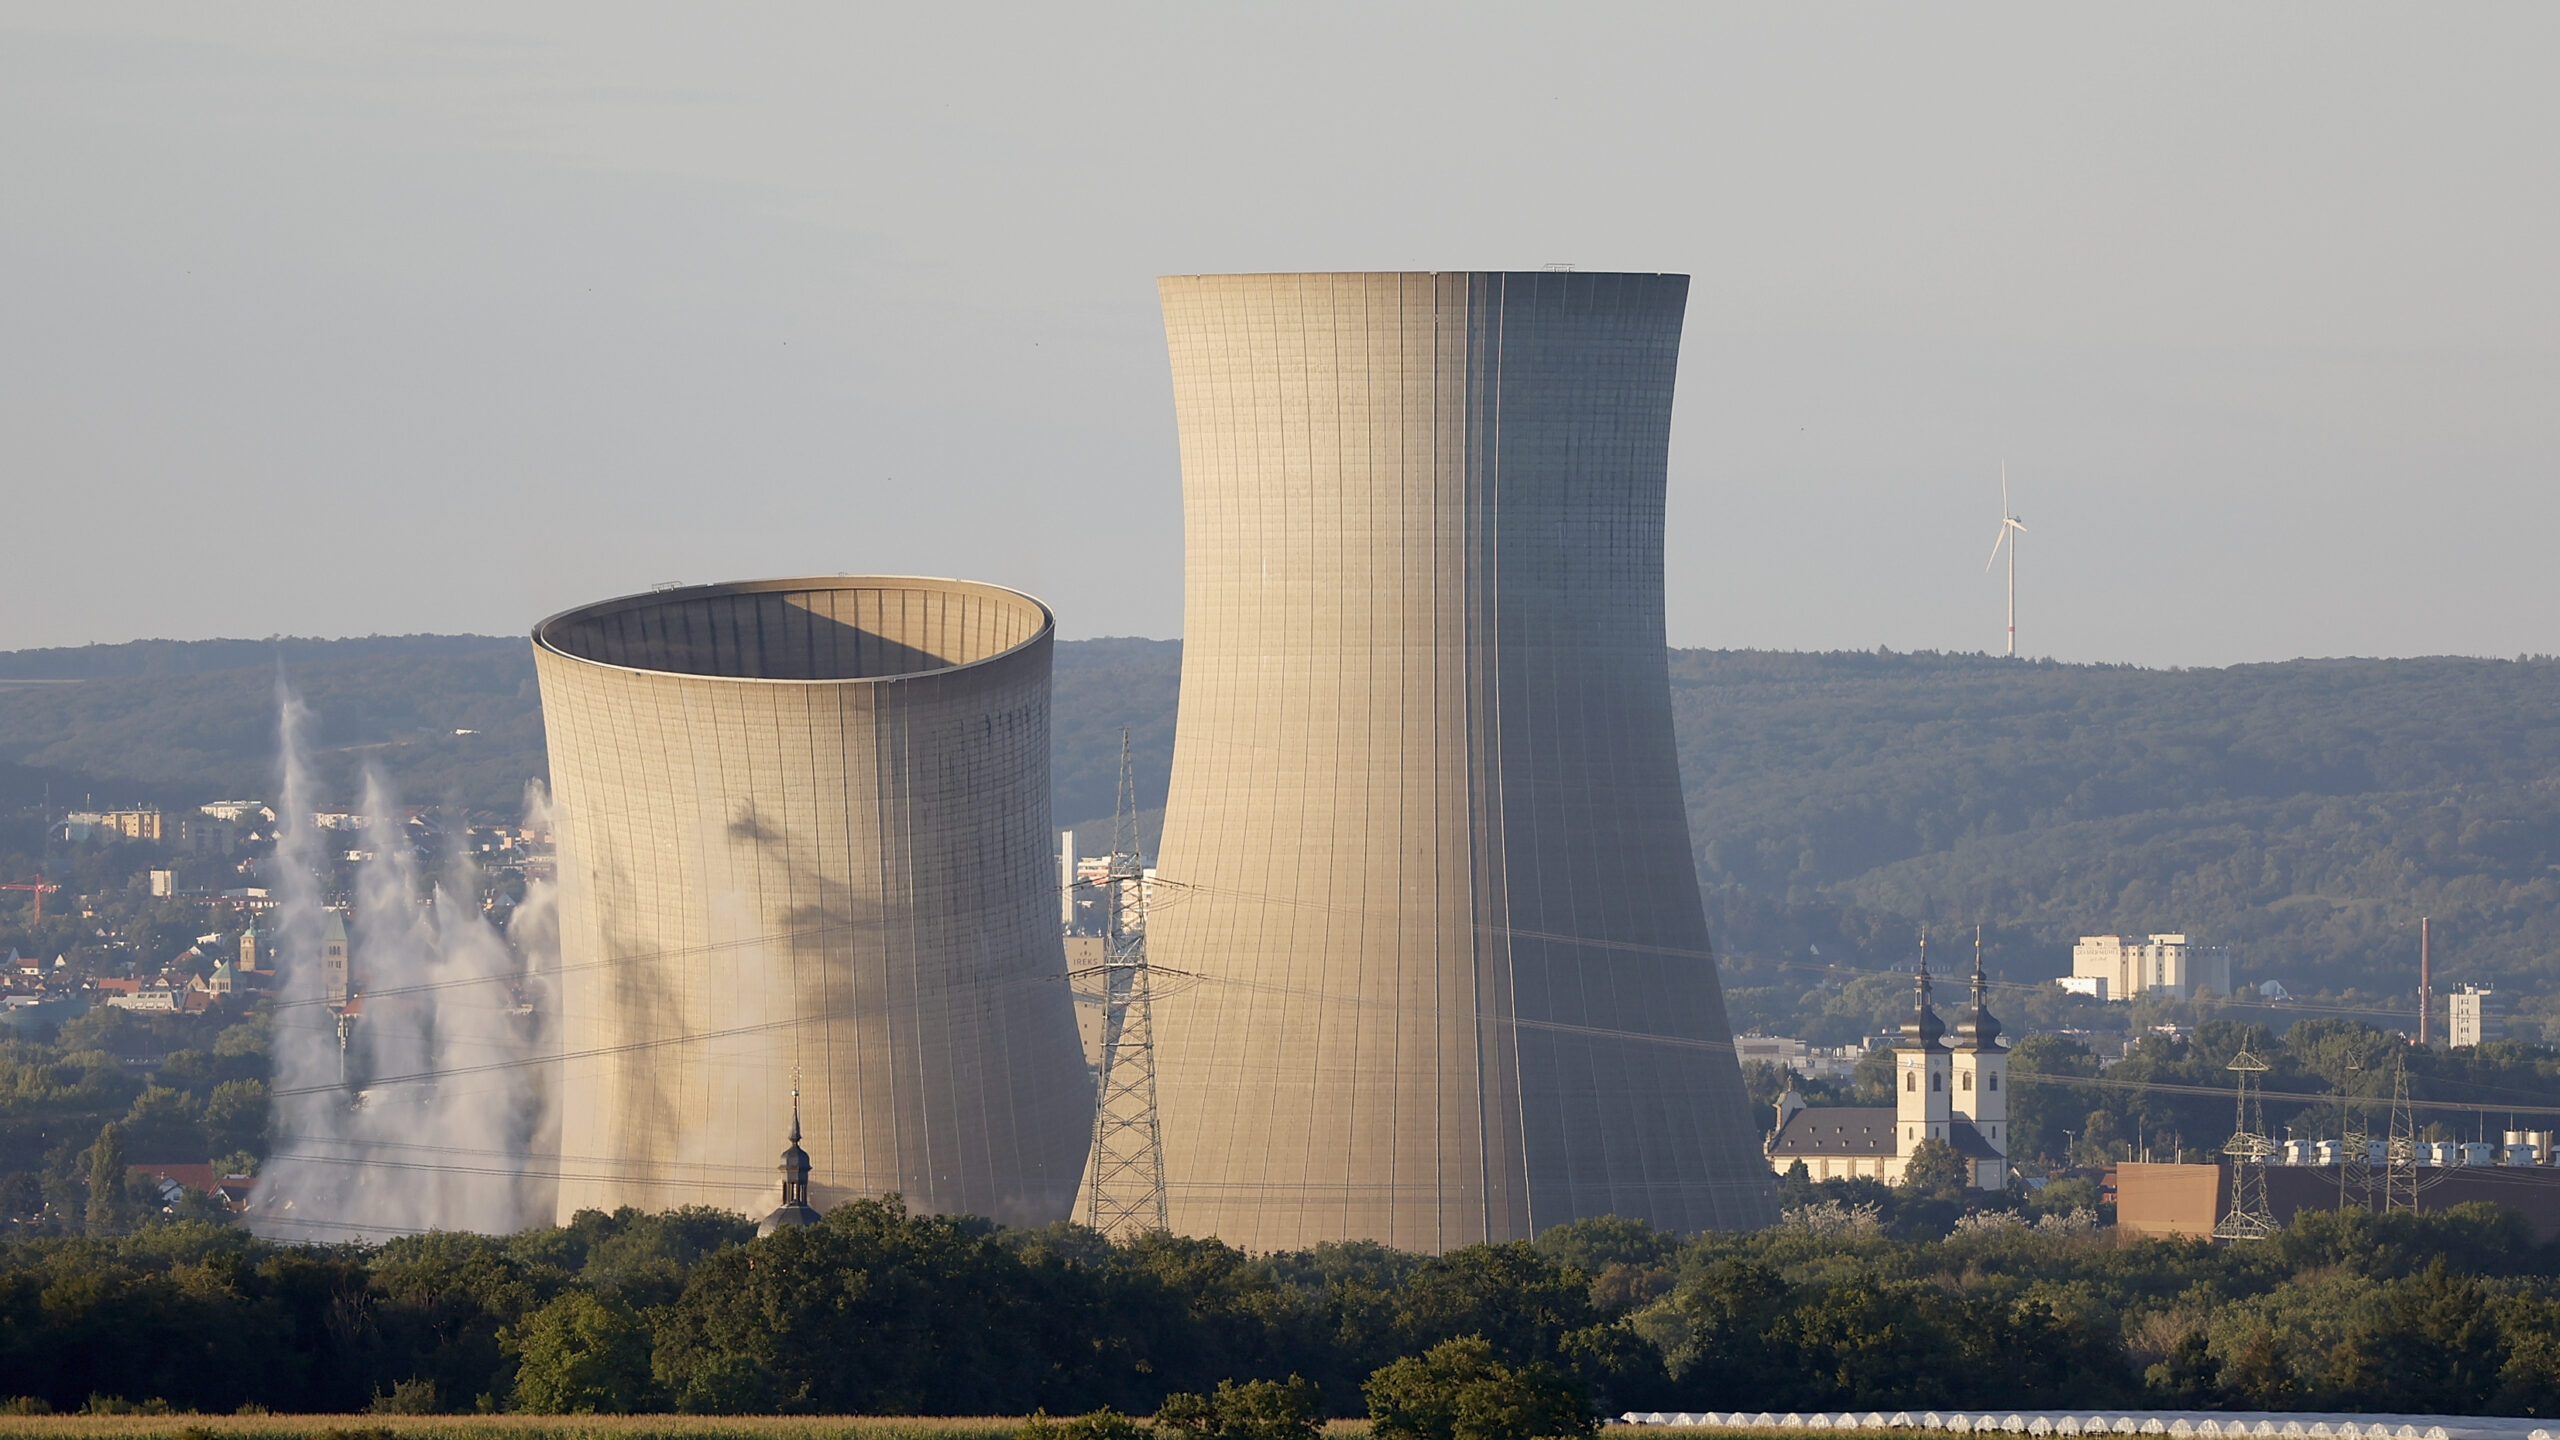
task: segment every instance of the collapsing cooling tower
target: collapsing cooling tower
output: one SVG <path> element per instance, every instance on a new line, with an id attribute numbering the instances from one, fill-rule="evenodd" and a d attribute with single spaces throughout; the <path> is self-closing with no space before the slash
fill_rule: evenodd
<path id="1" fill-rule="evenodd" d="M 1616 1213 L 1683 1230 L 1774 1222 L 1773 1184 L 1749 1117 L 1696 886 L 1675 757 L 1666 668 L 1662 555 L 1667 443 L 1686 277 L 1585 272 L 1175 276 L 1161 282 L 1180 435 L 1186 536 L 1185 642 L 1176 750 L 1149 934 L 1151 964 L 1206 977 L 1157 1001 L 1158 1087 L 1172 1229 L 1260 1249 L 1359 1237 L 1425 1250 L 1520 1238 L 1577 1218 Z"/>
<path id="2" fill-rule="evenodd" d="M 830 577 L 674 589 L 597 604 L 544 621 L 534 635 L 560 829 L 561 1219 L 580 1209 L 713 1204 L 757 1215 L 770 1210 L 796 1073 L 819 1209 L 857 1195 L 900 1191 L 914 1208 L 1037 1224 L 1068 1216 L 1088 1141 L 1092 1099 L 1063 972 L 1050 828 L 1049 695 L 1053 620 L 1036 600 L 991 586 L 925 579 Z"/>

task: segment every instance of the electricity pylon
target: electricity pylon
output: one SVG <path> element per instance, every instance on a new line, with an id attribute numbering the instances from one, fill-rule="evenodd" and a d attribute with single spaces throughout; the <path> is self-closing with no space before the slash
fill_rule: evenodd
<path id="1" fill-rule="evenodd" d="M 2263 1100 L 2257 1088 L 2258 1077 L 2271 1067 L 2244 1047 L 2228 1066 L 2238 1077 L 2238 1096 L 2234 1132 L 2223 1150 L 2232 1163 L 2231 1200 L 2226 1215 L 2215 1225 L 2214 1238 L 2230 1240 L 2265 1240 L 2276 1228 L 2267 1194 L 2264 1168 L 2274 1149 L 2271 1139 L 2263 1133 Z"/>
<path id="2" fill-rule="evenodd" d="M 2396 1058 L 2389 1138 L 2387 1143 L 2384 1212 L 2416 1211 L 2420 1181 L 2417 1159 L 2417 1143 L 2413 1112 L 2409 1099 L 2405 1054 Z"/>
<path id="3" fill-rule="evenodd" d="M 1169 1228 L 1157 1097 L 1150 980 L 1145 944 L 1144 867 L 1138 853 L 1135 801 L 1128 734 L 1124 728 L 1113 847 L 1105 882 L 1104 1030 L 1095 1123 L 1086 1177 L 1086 1225 L 1116 1239 Z"/>
<path id="4" fill-rule="evenodd" d="M 2361 1100 L 2350 1096 L 2350 1088 L 2361 1083 L 2341 1080 L 2339 1096 L 2341 1121 L 2339 1148 L 2339 1211 L 2355 1208 L 2371 1210 L 2372 1174 L 2370 1164 L 2370 1137 Z M 2359 1062 L 2349 1061 L 2348 1071 L 2359 1073 L 2364 1069 Z"/>

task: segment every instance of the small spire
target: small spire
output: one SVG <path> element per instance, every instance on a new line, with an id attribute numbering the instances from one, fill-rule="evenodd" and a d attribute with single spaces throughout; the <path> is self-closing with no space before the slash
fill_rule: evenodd
<path id="1" fill-rule="evenodd" d="M 792 1115 L 789 1142 L 782 1154 L 778 1168 L 782 1176 L 782 1205 L 762 1220 L 758 1228 L 758 1236 L 768 1236 L 781 1229 L 803 1227 L 819 1223 L 822 1217 L 809 1203 L 809 1180 L 814 1167 L 802 1144 L 799 1073 L 795 1066 L 792 1094 Z"/>
<path id="2" fill-rule="evenodd" d="M 1912 1018 L 1905 1023 L 1903 1031 L 1906 1048 L 1928 1049 L 1934 1047 L 1945 1033 L 1945 1026 L 1932 1007 L 1926 955 L 1927 932 L 1924 924 L 1920 939 L 1920 955 L 1915 971 L 1914 1008 Z"/>
<path id="3" fill-rule="evenodd" d="M 1978 924 L 1975 939 L 1975 956 L 1971 988 L 1972 1012 L 1958 1027 L 1957 1048 L 1975 1051 L 1995 1050 L 2002 1026 L 1988 1009 L 1988 980 L 1983 961 L 1982 928 Z"/>

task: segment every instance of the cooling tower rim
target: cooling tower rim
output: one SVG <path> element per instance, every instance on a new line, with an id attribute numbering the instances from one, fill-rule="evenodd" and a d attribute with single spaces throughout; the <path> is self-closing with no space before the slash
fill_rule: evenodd
<path id="1" fill-rule="evenodd" d="M 1056 629 L 1055 611 L 1037 597 L 1009 587 L 954 577 L 836 573 L 666 586 L 581 604 L 546 617 L 533 627 L 530 638 L 536 650 L 565 662 L 601 671 L 727 684 L 796 687 L 883 685 L 953 674 L 992 665 L 1052 640 Z M 716 596 L 796 591 L 856 589 L 943 589 L 1017 601 L 1035 610 L 1041 623 L 1032 635 L 1000 651 L 952 665 L 877 675 L 805 679 L 718 675 L 661 667 L 626 665 L 586 657 L 551 641 L 554 626 L 637 608 Z"/>
<path id="2" fill-rule="evenodd" d="M 1429 278 L 1460 276 L 1495 278 L 1567 276 L 1581 278 L 1690 280 L 1692 276 L 1684 272 L 1668 271 L 1656 272 L 1546 268 L 1508 269 L 1255 271 L 1243 272 L 1187 272 L 1158 275 L 1159 283 L 1187 280 Z"/>

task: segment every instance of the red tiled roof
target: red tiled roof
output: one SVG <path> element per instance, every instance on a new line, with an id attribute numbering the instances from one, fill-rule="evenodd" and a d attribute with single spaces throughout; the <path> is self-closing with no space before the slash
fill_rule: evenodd
<path id="1" fill-rule="evenodd" d="M 128 1179 L 147 1178 L 171 1180 L 187 1188 L 199 1191 L 209 1191 L 217 1181 L 211 1166 L 207 1164 L 182 1163 L 154 1165 L 144 1164 L 129 1165 Z"/>

